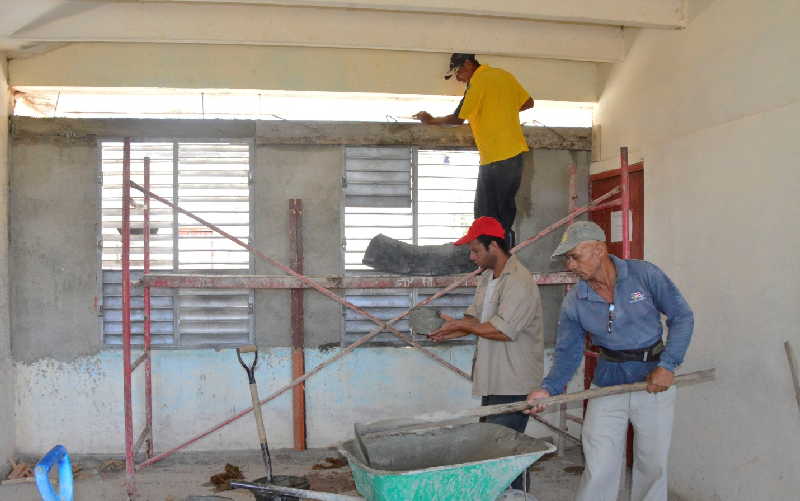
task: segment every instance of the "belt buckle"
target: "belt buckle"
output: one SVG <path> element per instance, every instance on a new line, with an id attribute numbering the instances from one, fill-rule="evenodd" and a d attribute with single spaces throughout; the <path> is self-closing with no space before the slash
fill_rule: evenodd
<path id="1" fill-rule="evenodd" d="M 644 352 L 643 362 L 647 362 L 650 354 L 650 350 L 648 350 Z"/>

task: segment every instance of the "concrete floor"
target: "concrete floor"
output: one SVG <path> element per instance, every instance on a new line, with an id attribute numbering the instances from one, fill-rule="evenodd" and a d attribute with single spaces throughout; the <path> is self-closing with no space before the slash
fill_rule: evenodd
<path id="1" fill-rule="evenodd" d="M 255 499 L 248 491 L 238 490 L 215 493 L 209 482 L 209 477 L 223 471 L 226 463 L 239 466 L 248 480 L 263 476 L 263 466 L 258 453 L 243 453 L 239 451 L 230 453 L 219 452 L 178 454 L 141 471 L 136 477 L 139 496 L 136 501 L 183 501 L 189 496 L 220 496 L 236 501 L 249 501 Z M 273 452 L 273 463 L 276 474 L 307 475 L 313 490 L 355 495 L 349 468 L 345 467 L 326 470 L 313 470 L 311 466 L 324 462 L 325 458 L 338 456 L 334 449 L 314 449 L 309 451 L 279 450 Z M 571 500 L 577 486 L 582 459 L 578 448 L 568 448 L 563 458 L 552 455 L 543 458 L 533 466 L 533 491 L 538 501 L 558 501 Z M 97 468 L 109 457 L 77 457 L 73 462 L 81 465 L 88 476 L 75 482 L 75 501 L 126 501 L 124 486 L 124 474 L 120 472 L 97 473 Z M 0 485 L 0 501 L 40 501 L 35 486 L 31 483 Z"/>

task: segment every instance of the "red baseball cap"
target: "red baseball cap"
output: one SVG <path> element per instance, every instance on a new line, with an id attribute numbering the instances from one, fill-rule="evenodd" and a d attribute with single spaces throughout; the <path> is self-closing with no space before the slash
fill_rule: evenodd
<path id="1" fill-rule="evenodd" d="M 454 242 L 454 245 L 462 245 L 467 244 L 474 240 L 479 236 L 483 235 L 501 238 L 505 238 L 505 231 L 499 221 L 494 218 L 485 216 L 477 219 L 473 222 L 466 235 Z"/>

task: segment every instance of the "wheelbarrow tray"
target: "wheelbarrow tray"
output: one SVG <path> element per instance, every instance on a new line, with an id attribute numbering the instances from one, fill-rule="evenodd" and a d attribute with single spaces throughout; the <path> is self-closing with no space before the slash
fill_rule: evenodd
<path id="1" fill-rule="evenodd" d="M 387 433 L 362 439 L 372 464 L 367 466 L 363 456 L 353 440 L 344 442 L 338 446 L 339 451 L 348 459 L 356 486 L 360 494 L 370 501 L 495 501 L 519 474 L 545 454 L 555 451 L 555 446 L 502 426 L 488 423 L 471 423 L 418 430 Z"/>

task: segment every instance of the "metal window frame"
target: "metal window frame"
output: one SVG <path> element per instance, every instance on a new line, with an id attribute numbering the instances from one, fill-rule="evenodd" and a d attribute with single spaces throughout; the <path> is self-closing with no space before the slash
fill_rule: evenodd
<path id="1" fill-rule="evenodd" d="M 471 148 L 440 147 L 422 148 L 416 145 L 408 145 L 410 156 L 411 205 L 412 219 L 412 243 L 418 246 L 419 238 L 419 154 L 420 150 L 429 151 L 477 151 Z M 342 205 L 340 209 L 340 227 L 342 238 L 341 254 L 342 258 L 342 276 L 349 274 L 345 263 L 346 252 L 346 215 L 347 201 L 343 191 L 346 186 L 348 148 L 357 148 L 361 145 L 345 145 L 342 149 Z M 347 308 L 342 306 L 340 347 L 349 346 L 345 339 L 348 337 L 346 320 Z M 403 342 L 397 339 L 390 339 L 389 341 L 381 340 L 368 342 L 365 346 L 406 346 Z M 448 341 L 437 345 L 452 346 L 473 345 L 477 342 L 473 335 L 466 339 Z M 417 304 L 422 296 L 427 294 L 421 294 L 417 287 L 408 289 L 409 299 L 409 305 Z M 409 329 L 409 334 L 414 341 L 424 346 L 430 346 L 434 345 L 424 336 L 418 335 L 413 329 Z M 358 275 L 362 270 L 349 270 L 350 274 Z M 364 334 L 353 333 L 357 338 Z M 374 148 L 381 148 L 381 146 L 370 146 Z M 389 148 L 396 148 L 399 146 L 390 146 Z"/>
<path id="2" fill-rule="evenodd" d="M 132 145 L 139 143 L 172 143 L 173 171 L 172 200 L 177 206 L 179 199 L 179 144 L 184 143 L 226 143 L 247 145 L 249 158 L 248 167 L 248 195 L 249 227 L 248 236 L 249 242 L 255 242 L 255 225 L 253 221 L 255 213 L 255 180 L 254 171 L 256 163 L 255 158 L 256 151 L 254 139 L 232 138 L 184 138 L 143 136 L 130 139 Z M 103 256 L 103 237 L 102 233 L 103 211 L 102 197 L 103 193 L 103 143 L 108 142 L 124 143 L 125 136 L 103 136 L 96 139 L 97 207 L 96 231 L 97 245 L 96 311 L 98 319 L 98 328 L 101 345 L 106 349 L 122 349 L 122 345 L 106 343 L 104 329 Z M 231 347 L 233 343 L 213 343 L 184 346 L 181 342 L 179 323 L 180 318 L 177 298 L 179 290 L 170 288 L 170 293 L 173 298 L 173 344 L 153 344 L 151 348 L 159 350 L 216 349 Z M 255 289 L 250 289 L 248 293 L 248 342 L 254 342 L 256 330 L 255 307 Z M 178 224 L 178 212 L 173 208 L 173 245 L 172 250 L 173 258 L 173 273 L 183 273 L 179 268 Z M 255 256 L 249 252 L 248 270 L 241 270 L 253 275 L 255 271 Z M 218 271 L 224 273 L 232 270 L 206 270 L 210 275 Z M 184 270 L 189 273 L 203 270 Z"/>
<path id="3" fill-rule="evenodd" d="M 419 146 L 411 146 L 411 176 L 412 224 L 412 239 L 413 245 L 418 245 L 419 239 L 419 175 L 418 171 L 419 161 L 418 157 L 419 151 Z M 417 287 L 410 289 L 410 306 L 419 303 L 419 290 Z M 409 332 L 413 340 L 419 342 L 419 337 L 413 328 L 409 324 Z"/>
<path id="4" fill-rule="evenodd" d="M 412 192 L 415 201 L 414 206 L 414 220 L 415 244 L 419 245 L 419 211 L 418 207 L 419 197 L 419 151 L 452 151 L 477 152 L 477 148 L 457 147 L 430 147 L 422 148 L 415 146 L 413 153 L 414 187 Z M 451 346 L 475 345 L 477 342 L 477 337 L 473 335 L 469 335 L 465 337 L 438 343 L 438 345 Z M 421 301 L 424 296 L 428 296 L 436 292 L 433 288 L 431 293 L 420 294 L 420 288 L 412 288 L 412 304 L 416 304 Z M 414 340 L 426 346 L 433 345 L 425 336 L 419 336 L 412 330 L 411 332 Z"/>

